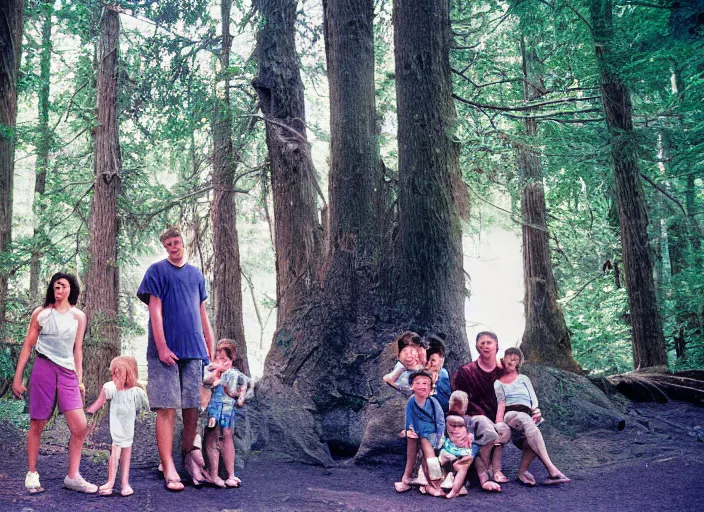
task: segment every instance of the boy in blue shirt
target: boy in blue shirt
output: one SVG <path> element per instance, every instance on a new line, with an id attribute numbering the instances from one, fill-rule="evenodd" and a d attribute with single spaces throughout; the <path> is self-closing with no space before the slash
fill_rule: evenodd
<path id="1" fill-rule="evenodd" d="M 440 448 L 445 427 L 444 414 L 442 408 L 436 399 L 430 395 L 432 388 L 433 378 L 429 373 L 420 369 L 409 376 L 409 383 L 413 394 L 407 403 L 405 423 L 405 436 L 407 440 L 407 461 L 401 481 L 396 483 L 395 487 L 398 492 L 403 492 L 409 490 L 412 482 L 412 474 L 419 447 L 422 452 L 423 458 L 423 469 L 428 478 L 429 483 L 424 491 L 434 496 L 445 496 L 439 485 L 443 475 L 435 450 Z"/>

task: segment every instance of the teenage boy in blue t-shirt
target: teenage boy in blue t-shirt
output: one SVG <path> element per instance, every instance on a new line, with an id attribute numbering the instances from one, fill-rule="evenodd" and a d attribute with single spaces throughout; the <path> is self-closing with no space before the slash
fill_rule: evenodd
<path id="1" fill-rule="evenodd" d="M 157 414 L 156 429 L 158 449 L 165 479 L 165 487 L 171 491 L 182 491 L 183 487 L 173 462 L 172 447 L 175 423 L 176 409 L 182 409 L 184 428 L 182 444 L 182 454 L 186 463 L 186 468 L 196 482 L 203 481 L 201 457 L 186 457 L 194 448 L 200 401 L 200 389 L 202 381 L 202 362 L 212 359 L 214 351 L 214 338 L 205 307 L 206 294 L 204 277 L 200 271 L 186 262 L 182 235 L 178 228 L 172 227 L 163 232 L 159 239 L 168 253 L 167 259 L 155 263 L 149 267 L 137 291 L 138 298 L 149 306 L 147 362 L 149 375 L 147 391 L 151 407 Z"/>

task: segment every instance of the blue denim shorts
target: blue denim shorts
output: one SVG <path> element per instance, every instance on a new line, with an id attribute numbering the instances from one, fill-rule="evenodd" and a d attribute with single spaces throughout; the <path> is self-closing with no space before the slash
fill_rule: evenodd
<path id="1" fill-rule="evenodd" d="M 203 362 L 199 359 L 180 359 L 173 365 L 166 365 L 157 357 L 151 357 L 147 356 L 148 370 L 147 394 L 148 396 L 151 410 L 166 409 L 198 409 L 200 405 L 200 389 L 202 384 Z"/>

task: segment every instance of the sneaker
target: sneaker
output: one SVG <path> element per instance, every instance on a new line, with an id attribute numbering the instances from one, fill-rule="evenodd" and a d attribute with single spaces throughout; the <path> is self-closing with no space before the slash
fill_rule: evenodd
<path id="1" fill-rule="evenodd" d="M 39 493 L 44 491 L 40 484 L 39 476 L 38 472 L 30 472 L 28 471 L 26 475 L 25 482 L 25 486 L 28 491 L 32 494 Z"/>
<path id="2" fill-rule="evenodd" d="M 79 473 L 75 478 L 71 478 L 67 475 L 64 480 L 64 487 L 74 491 L 92 494 L 97 492 L 98 488 L 97 486 L 86 481 L 83 478 Z"/>

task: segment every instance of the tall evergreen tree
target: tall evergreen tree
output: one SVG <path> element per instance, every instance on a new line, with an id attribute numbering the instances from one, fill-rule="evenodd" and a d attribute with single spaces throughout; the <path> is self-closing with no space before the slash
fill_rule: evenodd
<path id="1" fill-rule="evenodd" d="M 527 360 L 573 371 L 580 369 L 572 357 L 570 337 L 562 311 L 557 301 L 558 297 L 557 284 L 553 273 L 546 217 L 546 208 L 541 157 L 533 147 L 538 130 L 538 121 L 529 115 L 524 122 L 525 135 L 527 140 L 525 144 L 518 144 L 517 151 L 518 169 L 523 182 L 521 200 L 523 249 L 522 254 L 523 263 L 525 328 L 521 345 Z M 540 86 L 545 81 L 540 69 L 541 65 L 535 47 L 531 44 L 526 45 L 526 38 L 523 34 L 520 40 L 523 74 L 523 96 L 526 103 L 538 100 L 545 92 Z"/>
<path id="2" fill-rule="evenodd" d="M 38 136 L 34 192 L 35 214 L 42 221 L 41 214 L 45 209 L 43 202 L 49 165 L 49 156 L 52 143 L 52 131 L 49 126 L 50 88 L 51 72 L 52 34 L 53 0 L 46 0 L 41 6 L 43 19 L 41 36 L 40 75 L 40 87 L 38 97 Z M 34 229 L 34 241 L 30 265 L 29 288 L 32 297 L 37 297 L 39 293 L 39 280 L 41 268 L 41 249 L 36 245 L 45 243 L 43 226 L 36 223 Z"/>
<path id="3" fill-rule="evenodd" d="M 284 326 L 295 310 L 305 304 L 318 282 L 317 273 L 321 258 L 322 238 L 316 205 L 316 179 L 306 133 L 304 94 L 295 42 L 296 0 L 255 0 L 260 16 L 257 40 L 258 75 L 253 84 L 257 91 L 260 105 L 266 124 L 266 137 L 271 173 L 271 184 L 274 206 L 274 233 L 276 257 L 277 297 L 277 327 Z M 275 356 L 278 349 L 275 341 L 268 358 Z"/>
<path id="4" fill-rule="evenodd" d="M 615 34 L 613 20 L 613 8 L 611 0 L 593 0 L 589 6 L 597 61 L 599 65 L 603 106 L 609 132 L 614 169 L 614 179 L 619 208 L 620 231 L 630 311 L 634 365 L 636 369 L 668 364 L 661 318 L 657 303 L 648 237 L 648 220 L 645 200 L 640 176 L 637 144 L 633 131 L 631 92 L 619 75 L 619 70 L 612 47 Z"/>
<path id="5" fill-rule="evenodd" d="M 399 212 L 396 269 L 398 273 L 396 316 L 401 323 L 445 334 L 448 347 L 448 365 L 451 369 L 469 360 L 464 311 L 464 282 L 459 205 L 464 204 L 459 167 L 459 144 L 454 135 L 456 119 L 449 62 L 449 51 L 451 43 L 449 1 L 395 0 L 394 5 L 394 30 L 397 108 L 398 116 Z"/>
<path id="6" fill-rule="evenodd" d="M 9 260 L 8 253 L 12 239 L 13 197 L 17 107 L 17 84 L 21 53 L 23 26 L 24 0 L 4 0 L 0 5 L 0 257 Z M 4 324 L 9 275 L 9 265 L 0 266 L 0 323 Z"/>
<path id="7" fill-rule="evenodd" d="M 242 358 L 244 371 L 249 375 L 249 370 L 242 314 L 242 293 L 239 243 L 236 220 L 237 212 L 235 197 L 235 183 L 237 163 L 232 140 L 232 120 L 230 100 L 230 55 L 232 40 L 230 32 L 231 0 L 221 0 L 222 47 L 219 58 L 220 68 L 216 89 L 218 93 L 216 100 L 213 127 L 213 200 L 211 206 L 214 266 L 213 271 L 213 286 L 215 318 L 215 330 L 217 338 L 232 338 L 237 347 L 238 356 Z"/>
<path id="8" fill-rule="evenodd" d="M 85 311 L 88 317 L 89 327 L 85 348 L 85 360 L 90 362 L 83 375 L 87 390 L 99 391 L 103 383 L 110 380 L 109 364 L 113 357 L 120 354 L 120 333 L 117 320 L 119 289 L 117 200 L 120 193 L 122 159 L 119 140 L 117 102 L 118 80 L 119 7 L 108 4 L 103 10 L 98 51 L 97 90 L 97 125 L 94 132 L 94 187 L 89 232 L 89 264 L 86 278 Z"/>

